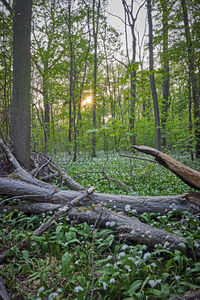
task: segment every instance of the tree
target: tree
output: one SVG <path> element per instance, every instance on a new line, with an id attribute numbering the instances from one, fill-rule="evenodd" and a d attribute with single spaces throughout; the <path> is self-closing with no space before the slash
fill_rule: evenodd
<path id="1" fill-rule="evenodd" d="M 92 13 L 93 33 L 94 48 L 93 67 L 93 126 L 95 130 L 96 128 L 96 110 L 97 90 L 97 71 L 98 55 L 97 57 L 98 51 L 98 38 L 99 26 L 100 10 L 101 4 L 101 0 L 95 1 L 97 0 L 93 0 L 92 5 Z M 92 139 L 92 157 L 95 157 L 96 155 L 96 134 L 97 133 L 93 132 Z"/>
<path id="2" fill-rule="evenodd" d="M 152 24 L 151 5 L 151 0 L 147 0 L 147 10 L 148 14 L 149 34 L 149 64 L 150 76 L 150 80 L 152 95 L 154 107 L 155 122 L 156 136 L 156 148 L 159 150 L 161 150 L 161 137 L 160 124 L 159 109 L 158 104 L 157 93 L 155 84 L 154 71 L 153 49 L 153 33 Z"/>
<path id="3" fill-rule="evenodd" d="M 16 157 L 26 168 L 30 167 L 30 96 L 30 74 L 31 70 L 30 49 L 31 23 L 32 4 L 32 0 L 16 0 L 15 5 L 13 25 L 13 88 L 12 103 L 11 126 L 11 139 L 15 153 Z"/>
<path id="4" fill-rule="evenodd" d="M 190 82 L 191 80 L 192 94 L 194 109 L 194 126 L 195 130 L 196 150 L 196 158 L 200 158 L 200 117 L 199 102 L 199 98 L 197 82 L 195 71 L 194 58 L 194 49 L 192 39 L 191 37 L 189 24 L 187 6 L 185 0 L 181 0 L 181 4 L 183 13 L 183 17 L 185 33 L 187 50 L 188 54 L 188 62 L 189 78 Z"/>
<path id="5" fill-rule="evenodd" d="M 137 69 L 136 58 L 136 38 L 135 29 L 136 23 L 139 13 L 145 2 L 142 3 L 137 10 L 135 16 L 134 15 L 134 0 L 131 0 L 131 5 L 129 6 L 126 0 L 122 0 L 123 8 L 124 6 L 125 18 L 125 22 L 126 42 L 126 46 L 128 62 L 128 67 L 130 74 L 130 116 L 129 120 L 130 128 L 132 135 L 130 138 L 131 144 L 134 145 L 135 143 L 134 122 L 135 124 L 135 110 L 136 90 L 136 73 Z M 129 55 L 127 37 L 127 20 L 130 27 L 132 40 L 131 52 L 132 50 L 132 56 L 130 60 Z"/>
<path id="6" fill-rule="evenodd" d="M 162 115 L 161 119 L 162 131 L 162 136 L 161 140 L 162 144 L 162 148 L 166 148 L 166 125 L 168 113 L 169 106 L 170 104 L 169 100 L 170 86 L 169 63 L 169 57 L 168 40 L 168 36 L 169 26 L 168 22 L 169 14 L 169 9 L 167 5 L 167 1 L 165 0 L 160 0 L 160 2 L 162 9 L 162 58 L 163 70 L 162 91 L 163 96 L 162 109 Z"/>

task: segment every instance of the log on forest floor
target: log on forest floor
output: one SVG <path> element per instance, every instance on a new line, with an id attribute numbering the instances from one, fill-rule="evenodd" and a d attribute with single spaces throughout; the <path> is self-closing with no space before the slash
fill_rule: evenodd
<path id="1" fill-rule="evenodd" d="M 169 211 L 173 210 L 182 211 L 188 211 L 195 215 L 200 213 L 200 206 L 189 201 L 190 197 L 188 195 L 168 196 L 130 196 L 98 193 L 94 193 L 88 197 L 84 205 L 89 206 L 103 203 L 105 205 L 114 209 L 129 212 L 137 215 L 146 212 L 155 212 L 164 215 Z M 68 190 L 59 190 L 56 186 L 44 184 L 44 186 L 40 185 L 40 186 L 17 179 L 11 178 L 0 178 L 0 192 L 2 195 L 6 195 L 13 198 L 4 199 L 1 203 L 5 204 L 7 202 L 12 203 L 14 199 L 19 200 L 28 200 L 47 203 L 62 204 L 69 202 L 79 195 L 80 192 Z M 2 205 L 0 207 L 0 212 L 7 208 Z"/>
<path id="2" fill-rule="evenodd" d="M 114 229 L 119 236 L 134 242 L 143 243 L 151 247 L 160 244 L 172 250 L 177 249 L 184 252 L 187 246 L 185 239 L 160 229 L 144 224 L 137 220 L 121 214 L 113 212 L 103 207 L 103 205 L 119 210 L 128 212 L 137 215 L 144 212 L 154 212 L 164 214 L 171 210 L 188 211 L 194 214 L 200 214 L 199 197 L 199 193 L 192 196 L 186 195 L 177 196 L 147 197 L 130 196 L 95 193 L 84 198 L 84 206 L 90 206 L 90 208 L 71 208 L 68 213 L 69 218 L 78 222 L 86 222 L 93 225 L 101 227 L 106 227 Z M 0 204 L 0 212 L 11 209 L 15 207 L 28 213 L 39 212 L 46 212 L 59 209 L 61 205 L 65 205 L 69 203 L 75 198 L 80 197 L 81 193 L 85 193 L 85 191 L 80 192 L 68 190 L 61 190 L 56 186 L 43 182 L 35 178 L 29 173 L 21 167 L 7 146 L 0 139 L 0 145 L 6 153 L 8 158 L 14 169 L 13 173 L 6 177 L 0 177 L 0 194 L 9 196 L 10 198 L 2 200 Z M 12 203 L 15 198 L 20 202 L 17 206 L 10 206 L 4 204 L 6 203 Z M 34 201 L 34 203 L 23 203 L 27 201 Z M 192 252 L 188 249 L 188 253 L 192 256 Z M 198 255 L 198 251 L 195 249 L 195 255 Z"/>

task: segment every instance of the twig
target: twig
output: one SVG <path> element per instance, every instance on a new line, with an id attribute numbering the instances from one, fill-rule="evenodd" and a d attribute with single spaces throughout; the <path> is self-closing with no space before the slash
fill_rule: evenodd
<path id="1" fill-rule="evenodd" d="M 147 161 L 151 162 L 156 163 L 156 161 L 149 159 L 140 157 L 125 155 L 121 154 L 118 156 L 124 157 L 136 159 L 141 160 Z"/>

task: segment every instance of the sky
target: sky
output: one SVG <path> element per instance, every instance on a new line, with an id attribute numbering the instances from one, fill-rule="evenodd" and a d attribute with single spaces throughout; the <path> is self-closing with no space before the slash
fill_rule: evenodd
<path id="1" fill-rule="evenodd" d="M 118 16 L 124 20 L 124 9 L 122 4 L 122 0 L 108 0 L 109 3 L 107 11 L 113 14 Z M 139 38 L 137 34 L 137 38 L 138 42 L 142 40 L 142 37 L 144 33 L 145 28 L 146 12 L 145 6 L 143 6 L 139 13 L 138 18 L 136 24 L 136 29 L 139 34 Z M 126 47 L 125 42 L 125 31 L 123 22 L 118 18 L 111 15 L 109 15 L 108 20 L 113 27 L 114 27 L 121 32 L 122 32 L 123 36 L 122 37 L 122 41 L 124 41 L 124 51 Z M 144 1 L 140 0 L 136 1 L 135 1 L 134 5 L 135 9 L 135 13 L 136 13 L 138 8 Z M 129 32 L 128 31 L 129 48 L 131 47 L 130 43 L 132 39 L 131 37 L 131 33 Z M 137 54 L 137 56 L 137 61 L 139 58 Z M 146 34 L 147 36 L 147 32 L 146 30 Z M 129 2 L 131 1 L 126 1 Z"/>

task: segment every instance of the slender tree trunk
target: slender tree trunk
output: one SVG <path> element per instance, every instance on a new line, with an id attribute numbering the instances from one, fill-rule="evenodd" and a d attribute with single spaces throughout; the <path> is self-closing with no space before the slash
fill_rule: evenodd
<path id="1" fill-rule="evenodd" d="M 195 73 L 194 60 L 194 56 L 193 45 L 191 37 L 188 19 L 188 15 L 187 8 L 185 0 L 181 0 L 181 2 L 183 13 L 183 17 L 185 32 L 187 48 L 188 55 L 188 59 L 189 77 L 191 81 L 192 93 L 193 102 L 194 106 L 194 125 L 195 131 L 196 151 L 196 158 L 200 158 L 200 118 L 199 101 L 199 97 L 198 90 L 197 81 Z"/>
<path id="2" fill-rule="evenodd" d="M 32 0 L 15 0 L 15 11 L 13 25 L 13 84 L 12 107 L 12 114 L 11 137 L 16 157 L 26 168 L 30 168 L 30 99 L 30 74 L 31 70 L 30 57 L 30 47 L 31 25 Z"/>
<path id="3" fill-rule="evenodd" d="M 50 133 L 49 133 L 50 115 L 50 111 L 48 95 L 48 85 L 47 72 L 48 66 L 44 65 L 43 80 L 43 94 L 44 112 L 44 118 L 43 122 L 45 127 L 45 141 L 44 150 L 44 154 L 47 154 L 48 148 L 48 142 Z"/>
<path id="4" fill-rule="evenodd" d="M 162 90 L 163 94 L 162 111 L 161 126 L 162 124 L 162 137 L 161 141 L 162 145 L 162 149 L 166 147 L 166 124 L 168 115 L 168 111 L 170 103 L 169 93 L 170 89 L 170 83 L 169 68 L 168 37 L 168 20 L 169 14 L 166 0 L 160 0 L 160 1 L 162 8 L 162 23 L 163 29 L 162 27 L 163 33 L 163 49 L 162 53 L 163 69 L 164 73 L 163 75 Z"/>
<path id="5" fill-rule="evenodd" d="M 99 21 L 99 14 L 100 10 L 101 0 L 98 0 L 97 6 L 97 10 L 95 13 L 95 8 L 96 0 L 93 0 L 93 31 L 94 49 L 93 68 L 93 73 L 94 71 L 93 78 L 93 126 L 95 130 L 96 128 L 96 110 L 97 90 L 97 66 L 98 60 L 97 53 L 98 41 Z M 96 157 L 96 133 L 94 132 L 92 136 L 92 157 Z M 96 14 L 96 18 L 95 16 Z"/>
<path id="6" fill-rule="evenodd" d="M 70 72 L 69 77 L 70 82 L 69 93 L 69 123 L 68 136 L 68 140 L 70 144 L 72 141 L 72 128 L 73 124 L 72 119 L 72 110 L 73 86 L 74 85 L 73 78 L 73 47 L 72 43 L 71 20 L 71 0 L 69 0 L 68 5 L 68 29 L 69 37 L 70 55 Z"/>
<path id="7" fill-rule="evenodd" d="M 149 34 L 149 69 L 151 73 L 150 78 L 150 80 L 152 95 L 154 107 L 155 122 L 156 136 L 156 148 L 159 150 L 161 150 L 161 139 L 160 122 L 159 111 L 157 95 L 155 83 L 154 72 L 153 50 L 153 32 L 152 25 L 151 6 L 151 0 L 147 0 L 147 10 L 148 14 Z"/>
<path id="8" fill-rule="evenodd" d="M 192 131 L 193 126 L 192 123 L 192 96 L 191 85 L 190 78 L 188 78 L 188 88 L 189 104 L 189 147 L 188 147 L 191 155 L 191 159 L 193 162 L 194 158 L 193 152 Z"/>

